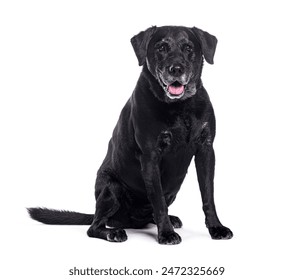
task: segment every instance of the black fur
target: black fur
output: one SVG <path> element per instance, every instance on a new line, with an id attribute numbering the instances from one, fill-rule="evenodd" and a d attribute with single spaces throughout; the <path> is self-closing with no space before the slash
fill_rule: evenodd
<path id="1" fill-rule="evenodd" d="M 207 226 L 212 239 L 228 239 L 233 236 L 232 232 L 221 224 L 217 215 L 214 202 L 213 189 L 214 170 L 215 160 L 213 146 L 213 142 L 215 135 L 215 121 L 214 112 L 208 95 L 202 84 L 201 78 L 203 58 L 212 65 L 217 42 L 215 37 L 195 27 L 191 28 L 171 26 L 159 27 L 154 26 L 140 33 L 132 38 L 131 42 L 138 59 L 139 65 L 143 65 L 143 69 L 133 93 L 122 110 L 120 117 L 110 140 L 106 156 L 98 171 L 95 188 L 96 208 L 95 216 L 73 212 L 52 210 L 41 208 L 28 208 L 29 212 L 32 218 L 47 224 L 92 224 L 87 232 L 89 236 L 116 242 L 121 242 L 128 239 L 124 228 L 141 228 L 150 223 L 157 223 L 158 233 L 158 242 L 162 244 L 177 244 L 181 242 L 181 237 L 173 230 L 182 226 L 181 220 L 177 217 L 168 215 L 168 207 L 174 201 L 187 172 L 188 166 L 194 156 Z"/>
<path id="2" fill-rule="evenodd" d="M 94 215 L 92 214 L 84 214 L 71 211 L 61 210 L 57 210 L 45 208 L 27 208 L 28 212 L 31 218 L 46 224 L 57 225 L 91 225 Z"/>

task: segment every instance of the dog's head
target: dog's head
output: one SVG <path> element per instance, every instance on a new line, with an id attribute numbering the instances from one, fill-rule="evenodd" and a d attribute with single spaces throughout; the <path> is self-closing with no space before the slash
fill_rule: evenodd
<path id="1" fill-rule="evenodd" d="M 163 91 L 156 93 L 163 96 L 156 96 L 160 99 L 169 102 L 186 99 L 196 94 L 196 92 L 201 83 L 200 77 L 203 63 L 203 57 L 208 63 L 213 64 L 213 59 L 216 47 L 217 41 L 216 37 L 195 27 L 191 28 L 176 26 L 170 26 L 156 27 L 154 26 L 140 33 L 132 38 L 131 42 L 139 62 L 139 66 L 146 64 L 148 69 L 162 87 Z"/>

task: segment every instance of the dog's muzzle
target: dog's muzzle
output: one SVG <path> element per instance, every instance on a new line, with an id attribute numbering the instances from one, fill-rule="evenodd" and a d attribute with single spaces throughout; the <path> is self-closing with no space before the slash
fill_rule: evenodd
<path id="1" fill-rule="evenodd" d="M 159 75 L 159 79 L 158 79 L 166 94 L 170 99 L 178 99 L 182 97 L 185 93 L 186 86 L 188 82 L 187 75 L 185 74 L 182 75 L 176 78 L 174 76 L 168 75 L 167 75 L 166 79 L 163 75 Z"/>

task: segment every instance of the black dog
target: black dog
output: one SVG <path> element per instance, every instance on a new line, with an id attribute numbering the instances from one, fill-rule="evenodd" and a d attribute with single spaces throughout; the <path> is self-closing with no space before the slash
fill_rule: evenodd
<path id="1" fill-rule="evenodd" d="M 155 223 L 158 228 L 158 242 L 162 244 L 177 244 L 181 242 L 181 237 L 173 230 L 182 226 L 181 220 L 177 217 L 168 215 L 168 207 L 174 201 L 184 179 L 189 165 L 194 156 L 206 220 L 206 224 L 212 239 L 230 239 L 233 235 L 230 229 L 223 226 L 218 219 L 215 207 L 213 193 L 213 184 L 215 159 L 213 145 L 215 134 L 215 121 L 214 112 L 208 95 L 201 82 L 201 75 L 204 59 L 212 65 L 217 42 L 215 37 L 195 27 L 191 28 L 171 26 L 152 27 L 131 38 L 131 42 L 139 62 L 143 69 L 135 89 L 132 95 L 124 107 L 109 143 L 107 154 L 98 172 L 95 186 L 96 208 L 95 216 L 73 212 L 52 210 L 44 208 L 29 208 L 28 210 L 32 218 L 47 224 L 92 224 L 87 232 L 89 236 L 116 242 L 121 242 L 128 239 L 124 228 L 141 228 L 150 223 Z"/>

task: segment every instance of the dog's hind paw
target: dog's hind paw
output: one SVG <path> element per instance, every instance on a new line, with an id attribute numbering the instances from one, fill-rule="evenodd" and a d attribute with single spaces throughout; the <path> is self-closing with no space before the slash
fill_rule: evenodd
<path id="1" fill-rule="evenodd" d="M 228 228 L 223 226 L 218 226 L 216 227 L 209 227 L 208 229 L 212 239 L 218 239 L 216 240 L 225 239 L 230 239 L 234 236 L 233 235 L 232 231 Z"/>
<path id="2" fill-rule="evenodd" d="M 124 229 L 117 229 L 99 228 L 95 230 L 94 229 L 92 225 L 88 230 L 87 233 L 89 237 L 99 238 L 102 239 L 112 242 L 122 242 L 127 240 L 127 235 Z"/>
<path id="3" fill-rule="evenodd" d="M 181 243 L 181 237 L 175 232 L 165 232 L 158 235 L 158 241 L 160 244 L 173 245 Z"/>
<path id="4" fill-rule="evenodd" d="M 169 215 L 170 221 L 173 227 L 176 228 L 181 228 L 182 226 L 182 221 L 176 216 Z"/>
<path id="5" fill-rule="evenodd" d="M 107 235 L 107 240 L 111 242 L 123 242 L 127 240 L 127 235 L 125 231 L 126 230 L 120 229 L 111 229 L 109 233 Z"/>

